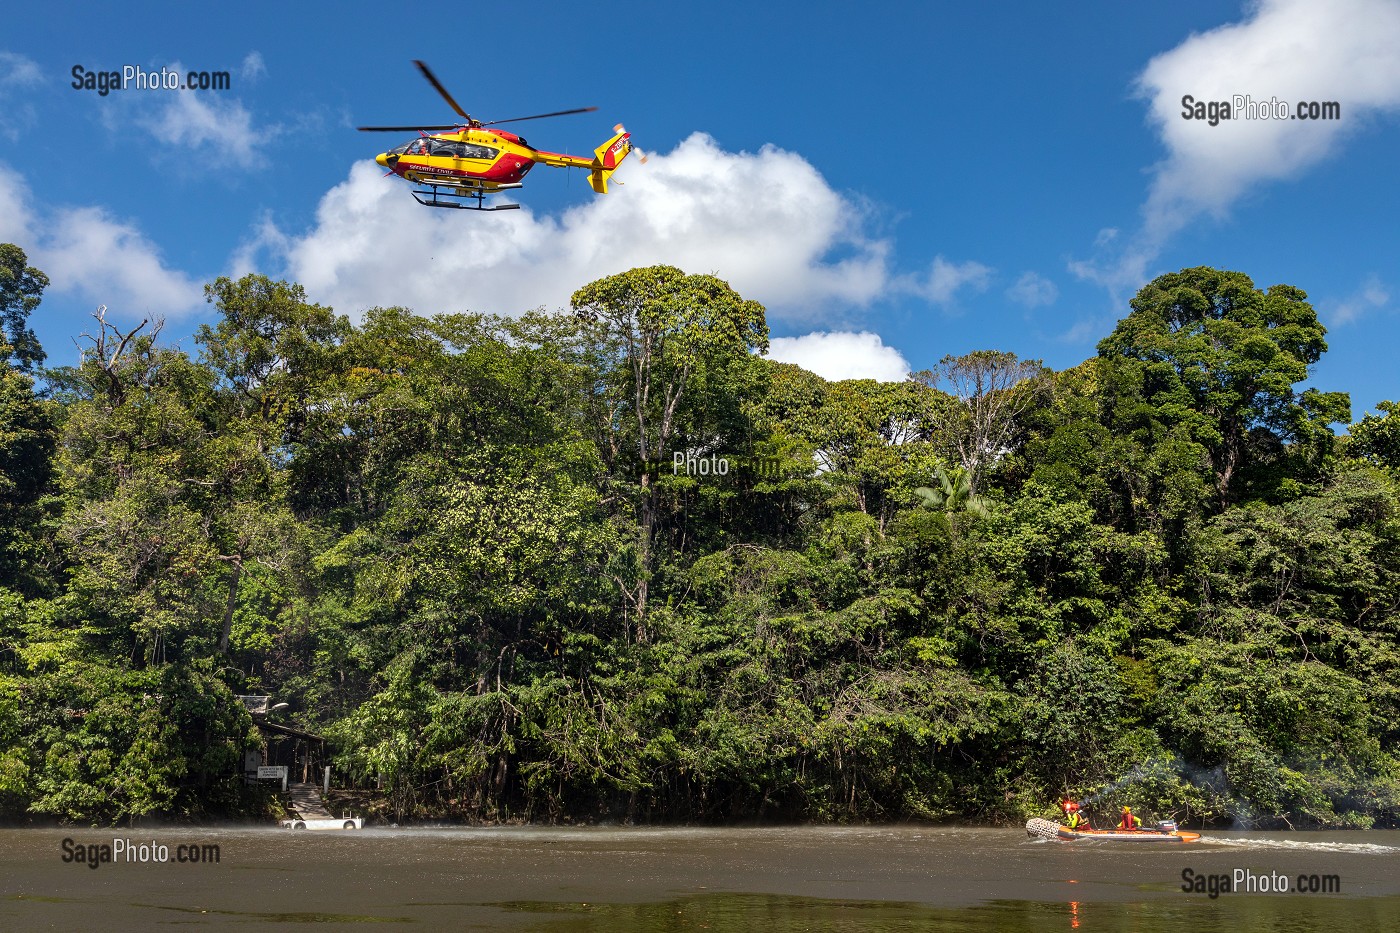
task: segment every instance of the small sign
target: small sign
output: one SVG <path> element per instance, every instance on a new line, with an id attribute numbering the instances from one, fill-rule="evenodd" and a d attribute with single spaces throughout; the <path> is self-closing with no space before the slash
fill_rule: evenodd
<path id="1" fill-rule="evenodd" d="M 261 766 L 257 768 L 257 779 L 262 780 L 268 779 L 275 780 L 281 780 L 287 776 L 287 766 Z"/>

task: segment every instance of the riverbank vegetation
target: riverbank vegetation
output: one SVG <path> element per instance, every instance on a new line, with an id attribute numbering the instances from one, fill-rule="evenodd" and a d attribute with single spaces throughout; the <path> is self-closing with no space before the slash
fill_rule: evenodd
<path id="1" fill-rule="evenodd" d="M 568 310 L 509 318 L 373 308 L 357 323 L 308 301 L 299 286 L 254 275 L 206 287 L 217 318 L 184 350 L 126 314 L 95 317 L 79 367 L 49 367 L 27 324 L 45 283 L 16 247 L 4 247 L 0 286 L 7 359 L 0 371 L 0 818 L 94 822 L 246 812 L 241 753 L 257 736 L 236 694 L 272 694 L 282 721 L 330 738 L 338 784 L 382 790 L 395 817 L 559 820 L 1022 820 L 1072 793 L 1193 821 L 1305 826 L 1394 825 L 1400 815 L 1400 484 L 1400 414 L 1384 402 L 1354 424 L 1347 396 L 1304 387 L 1326 334 L 1302 291 L 1204 267 L 1166 275 L 1145 286 L 1091 360 L 1057 373 L 995 349 L 946 359 L 903 382 L 833 381 L 766 359 L 765 311 L 720 280 L 664 267 L 635 270 L 583 286 Z"/>

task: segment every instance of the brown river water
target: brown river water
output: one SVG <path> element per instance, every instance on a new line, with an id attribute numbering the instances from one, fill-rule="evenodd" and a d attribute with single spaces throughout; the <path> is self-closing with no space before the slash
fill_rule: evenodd
<path id="1" fill-rule="evenodd" d="M 360 831 L 312 832 L 240 827 L 139 830 L 0 829 L 0 931 L 148 931 L 207 925 L 242 930 L 527 930 L 604 932 L 717 930 L 834 931 L 1221 931 L 1400 930 L 1400 832 L 1306 833 L 1210 833 L 1198 844 L 1031 841 L 1021 829 L 878 826 L 761 828 L 373 828 Z M 1182 890 L 1187 869 L 1193 878 L 1248 873 L 1257 889 L 1287 879 L 1287 892 L 1188 893 Z M 121 839 L 133 848 L 93 867 L 76 857 Z M 218 846 L 218 862 L 177 862 L 190 846 Z M 1335 894 L 1296 890 L 1301 876 L 1305 886 L 1337 886 Z"/>

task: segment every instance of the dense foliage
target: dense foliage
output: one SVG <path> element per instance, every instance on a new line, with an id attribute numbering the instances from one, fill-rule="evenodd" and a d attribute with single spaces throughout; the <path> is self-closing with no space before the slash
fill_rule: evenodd
<path id="1" fill-rule="evenodd" d="M 944 361 L 904 383 L 834 382 L 760 356 L 768 337 L 762 308 L 714 278 L 658 266 L 604 279 L 575 293 L 572 312 L 504 318 L 371 309 L 358 324 L 307 301 L 300 287 L 252 275 L 207 286 L 219 323 L 200 330 L 196 355 L 163 344 L 156 326 L 119 330 L 99 316 L 79 367 L 46 370 L 24 321 L 46 282 L 15 247 L 4 247 L 3 325 L 13 344 L 0 371 L 0 815 L 96 822 L 247 811 L 238 768 L 256 733 L 236 694 L 267 693 L 290 706 L 277 717 L 331 737 L 340 780 L 383 789 L 398 813 L 489 819 L 1021 819 L 1072 793 L 1194 820 L 1365 826 L 1400 818 L 1400 441 L 1390 402 L 1337 438 L 1329 426 L 1351 420 L 1346 396 L 1302 388 L 1326 335 L 1302 291 L 1200 267 L 1149 283 L 1093 359 L 1060 373 L 994 350 Z"/>

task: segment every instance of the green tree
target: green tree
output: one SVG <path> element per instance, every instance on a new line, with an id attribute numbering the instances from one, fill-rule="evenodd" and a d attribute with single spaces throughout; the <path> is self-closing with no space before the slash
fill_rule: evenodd
<path id="1" fill-rule="evenodd" d="M 814 463 L 819 474 L 807 494 L 820 497 L 823 513 L 852 509 L 871 518 L 878 533 L 882 533 L 901 507 L 907 506 L 909 486 L 926 480 L 938 464 L 934 445 L 927 440 L 923 418 L 927 407 L 929 390 L 915 382 L 878 382 L 874 380 L 844 380 L 830 383 L 791 364 L 769 364 L 773 374 L 771 389 L 758 400 L 760 428 L 779 438 L 791 438 L 799 443 L 803 475 L 810 475 Z"/>
<path id="2" fill-rule="evenodd" d="M 82 597 L 109 638 L 130 643 L 133 658 L 155 664 L 167 659 L 168 647 L 195 656 L 217 643 L 226 650 L 243 575 L 252 566 L 289 572 L 299 550 L 293 519 L 285 507 L 258 419 L 240 416 L 237 396 L 221 390 L 215 373 L 180 352 L 158 345 L 158 329 L 116 331 L 101 313 L 82 367 L 53 374 L 68 400 L 60 468 L 68 502 L 59 535 L 72 561 L 72 591 Z"/>
<path id="3" fill-rule="evenodd" d="M 235 281 L 223 276 L 204 287 L 206 301 L 215 305 L 221 316 L 216 326 L 201 325 L 196 338 L 203 348 L 203 360 L 232 385 L 240 404 L 257 412 L 265 419 L 297 419 L 308 403 L 318 380 L 327 376 L 335 347 L 348 335 L 348 322 L 323 306 L 308 303 L 300 285 L 272 280 L 263 275 L 249 274 Z"/>
<path id="4" fill-rule="evenodd" d="M 12 244 L 0 244 L 0 585 L 35 594 L 44 584 L 47 575 L 38 570 L 47 540 L 40 526 L 50 512 L 41 503 L 50 492 L 60 406 L 37 397 L 31 372 L 46 358 L 26 320 L 39 303 L 48 280 L 41 271 L 28 266 L 24 252 Z"/>
<path id="5" fill-rule="evenodd" d="M 1208 510 L 1213 497 L 1207 453 L 1182 424 L 1174 422 L 1142 397 L 1140 372 L 1133 363 L 1115 358 L 1096 357 L 1054 376 L 1045 404 L 1026 412 L 1026 441 L 1009 457 L 998 475 L 1009 493 L 1019 493 L 1028 481 L 1091 504 L 1098 520 L 1128 534 L 1149 533 L 1156 535 L 1176 554 L 1180 554 L 1187 526 Z"/>
<path id="6" fill-rule="evenodd" d="M 228 651 L 245 571 L 258 568 L 286 576 L 304 547 L 286 498 L 287 472 L 273 467 L 299 439 L 312 409 L 337 371 L 337 350 L 350 332 L 348 321 L 322 306 L 309 303 L 301 286 L 250 273 L 235 281 L 223 276 L 205 287 L 205 299 L 216 306 L 221 316 L 216 326 L 201 325 L 195 340 L 202 346 L 202 362 L 222 378 L 226 392 L 217 436 L 206 446 L 202 462 L 208 477 L 197 482 L 203 486 L 212 519 L 210 529 L 218 560 L 227 568 L 228 583 L 219 639 L 219 652 Z"/>
<path id="7" fill-rule="evenodd" d="M 1390 401 L 1382 401 L 1375 406 L 1381 414 L 1377 415 L 1368 412 L 1361 421 L 1351 426 L 1349 430 L 1350 441 L 1348 452 L 1351 456 L 1366 460 L 1394 471 L 1400 471 L 1400 413 L 1400 406 Z"/>
<path id="8" fill-rule="evenodd" d="M 617 413 L 631 421 L 630 434 L 639 465 L 638 550 L 641 573 L 633 598 L 638 638 L 644 641 L 649 578 L 654 570 L 653 544 L 657 515 L 657 499 L 652 477 L 669 453 L 678 425 L 679 407 L 696 382 L 757 350 L 767 350 L 768 330 L 762 305 L 739 296 L 728 284 L 711 275 L 688 275 L 672 266 L 653 266 L 603 278 L 576 291 L 570 301 L 576 312 L 597 325 L 596 334 L 615 389 L 619 394 Z"/>
<path id="9" fill-rule="evenodd" d="M 44 587 L 47 575 L 39 569 L 47 548 L 41 526 L 52 510 L 45 507 L 44 498 L 52 493 L 53 460 L 57 444 L 59 405 L 36 398 L 32 378 L 0 362 L 0 586 L 35 594 Z"/>
<path id="10" fill-rule="evenodd" d="M 955 467 L 949 472 L 940 465 L 936 468 L 935 475 L 938 485 L 934 487 L 918 487 L 914 491 L 930 508 L 950 512 L 966 511 L 985 518 L 989 513 L 989 501 L 984 497 L 975 495 L 972 490 L 971 477 L 965 469 Z"/>
<path id="11" fill-rule="evenodd" d="M 34 368 L 42 364 L 46 356 L 33 330 L 28 325 L 28 318 L 41 302 L 42 294 L 49 281 L 45 273 L 28 265 L 25 251 L 13 244 L 0 244 L 0 326 L 3 330 L 3 339 L 10 347 L 10 364 L 25 372 L 32 372 Z"/>
<path id="12" fill-rule="evenodd" d="M 1251 465 L 1251 451 L 1330 435 L 1329 423 L 1350 420 L 1347 394 L 1294 391 L 1326 349 L 1325 330 L 1301 288 L 1277 284 L 1261 292 L 1245 274 L 1199 267 L 1161 276 L 1143 288 L 1131 303 L 1132 310 L 1099 345 L 1099 356 L 1125 363 L 1130 378 L 1154 417 L 1167 425 L 1179 425 L 1207 454 L 1220 509 L 1241 498 L 1238 479 Z"/>

